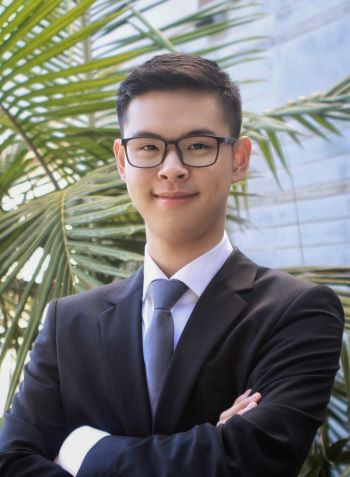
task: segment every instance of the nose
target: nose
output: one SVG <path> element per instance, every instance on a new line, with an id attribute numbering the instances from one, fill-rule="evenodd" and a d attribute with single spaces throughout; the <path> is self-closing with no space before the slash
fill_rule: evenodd
<path id="1" fill-rule="evenodd" d="M 188 169 L 181 161 L 178 155 L 178 152 L 174 144 L 168 146 L 167 154 L 159 169 L 158 174 L 159 179 L 164 180 L 168 180 L 172 181 L 179 180 L 184 180 L 188 177 L 189 173 Z"/>

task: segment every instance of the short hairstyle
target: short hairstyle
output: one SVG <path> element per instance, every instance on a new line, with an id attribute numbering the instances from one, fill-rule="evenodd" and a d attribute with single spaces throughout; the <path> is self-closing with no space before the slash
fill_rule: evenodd
<path id="1" fill-rule="evenodd" d="M 231 133 L 234 137 L 238 137 L 240 133 L 242 120 L 241 98 L 238 86 L 232 81 L 227 73 L 221 69 L 215 61 L 183 53 L 171 53 L 155 56 L 141 65 L 134 68 L 121 84 L 118 92 L 117 111 L 121 135 L 123 137 L 123 128 L 129 104 L 132 99 L 147 92 L 165 90 L 187 89 L 199 92 L 207 92 L 216 94 L 223 107 L 224 113 L 229 124 Z"/>

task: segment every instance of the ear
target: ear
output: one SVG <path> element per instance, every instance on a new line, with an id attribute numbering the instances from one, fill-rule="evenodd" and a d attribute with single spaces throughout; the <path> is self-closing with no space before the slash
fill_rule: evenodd
<path id="1" fill-rule="evenodd" d="M 121 139 L 116 139 L 113 146 L 114 155 L 116 160 L 118 171 L 123 182 L 126 182 L 126 178 L 125 157 L 125 150 L 122 144 L 121 143 Z"/>
<path id="2" fill-rule="evenodd" d="M 247 136 L 241 136 L 237 141 L 234 146 L 233 151 L 233 162 L 232 179 L 232 183 L 238 182 L 242 180 L 246 177 L 249 167 L 252 146 L 251 141 Z"/>

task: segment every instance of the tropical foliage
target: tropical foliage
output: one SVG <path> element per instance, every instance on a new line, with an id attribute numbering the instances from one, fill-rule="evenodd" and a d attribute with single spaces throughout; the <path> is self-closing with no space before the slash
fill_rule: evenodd
<path id="1" fill-rule="evenodd" d="M 254 61 L 263 54 L 265 38 L 256 36 L 237 37 L 238 28 L 259 19 L 255 1 L 218 1 L 207 3 L 199 10 L 160 27 L 152 20 L 153 14 L 165 1 L 146 2 L 106 0 L 49 0 L 4 0 L 0 7 L 0 331 L 0 366 L 9 355 L 15 358 L 5 407 L 9 406 L 20 379 L 24 363 L 40 326 L 46 305 L 52 298 L 81 291 L 100 284 L 127 276 L 143 260 L 144 230 L 140 217 L 129 201 L 125 188 L 118 177 L 111 152 L 113 141 L 119 134 L 114 112 L 116 87 L 133 65 L 158 52 L 181 50 L 215 58 L 225 68 L 234 67 L 245 61 Z M 327 138 L 331 134 L 338 134 L 339 121 L 350 119 L 350 78 L 328 91 L 301 99 L 260 115 L 244 111 L 244 130 L 256 143 L 278 181 L 276 165 L 279 160 L 287 167 L 280 141 L 281 136 L 286 135 L 298 142 L 305 132 Z M 350 411 L 347 402 L 350 392 L 349 334 L 346 334 L 342 357 L 342 369 L 337 378 L 327 420 L 305 467 L 308 476 L 329 475 L 333 462 L 350 464 L 348 446 L 349 424 Z M 349 269 L 337 270 L 293 270 L 311 280 L 325 282 L 337 288 L 349 315 Z M 247 193 L 245 183 L 232 190 L 235 206 L 230 212 L 230 218 L 239 222 L 239 206 Z"/>
<path id="2" fill-rule="evenodd" d="M 312 448 L 303 468 L 302 477 L 322 477 L 333 476 L 346 477 L 350 475 L 350 354 L 350 267 L 325 268 L 315 267 L 285 269 L 290 273 L 303 279 L 332 287 L 336 291 L 342 302 L 347 320 L 346 320 L 340 364 L 340 369 L 336 377 L 325 423 L 321 427 L 316 437 Z"/>

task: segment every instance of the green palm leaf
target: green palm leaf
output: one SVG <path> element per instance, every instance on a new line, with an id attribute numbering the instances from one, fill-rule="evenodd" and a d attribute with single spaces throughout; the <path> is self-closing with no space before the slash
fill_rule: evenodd
<path id="1" fill-rule="evenodd" d="M 156 2 L 141 9 L 136 1 L 119 1 L 83 0 L 66 11 L 58 0 L 43 3 L 36 0 L 24 2 L 9 1 L 7 7 L 0 7 L 0 36 L 6 39 L 0 46 L 0 65 L 3 73 L 0 79 L 0 122 L 4 127 L 0 132 L 0 141 L 8 140 L 3 151 L 8 153 L 18 142 L 26 145 L 32 188 L 42 187 L 43 174 L 49 187 L 58 190 L 77 180 L 97 165 L 111 163 L 111 143 L 118 132 L 117 128 L 111 129 L 111 118 L 115 105 L 115 92 L 117 84 L 124 78 L 129 68 L 127 62 L 160 49 L 173 50 L 178 47 L 188 45 L 197 40 L 256 19 L 260 15 L 244 13 L 244 9 L 251 7 L 251 2 L 245 2 L 241 5 L 228 1 L 215 2 L 193 14 L 184 17 L 159 29 L 146 20 L 143 13 L 161 2 Z M 126 22 L 137 30 L 135 35 L 116 34 L 117 39 L 95 53 L 92 42 L 124 26 Z M 82 54 L 79 42 L 84 42 L 91 54 Z M 220 44 L 212 48 L 213 52 L 220 50 Z M 195 27 L 200 20 L 204 26 Z M 226 17 L 231 11 L 233 18 Z M 15 12 L 14 20 L 8 21 Z"/>
<path id="2" fill-rule="evenodd" d="M 343 81 L 325 93 L 316 93 L 295 101 L 290 101 L 287 105 L 270 110 L 260 115 L 248 112 L 244 113 L 243 132 L 256 141 L 278 183 L 276 159 L 281 161 L 286 170 L 287 166 L 279 138 L 283 134 L 298 142 L 306 134 L 313 134 L 327 140 L 330 133 L 340 135 L 341 133 L 338 127 L 338 121 L 350 121 L 350 76 Z"/>
<path id="3" fill-rule="evenodd" d="M 14 296 L 19 278 L 23 284 L 20 297 L 13 311 L 13 317 L 3 338 L 3 344 L 0 356 L 0 364 L 11 348 L 19 349 L 8 399 L 8 405 L 18 383 L 25 358 L 37 333 L 46 304 L 55 297 L 78 292 L 115 280 L 127 277 L 143 261 L 144 233 L 144 226 L 139 216 L 131 204 L 123 183 L 118 178 L 116 166 L 105 166 L 85 176 L 80 182 L 67 188 L 33 200 L 0 217 L 0 295 Z M 23 270 L 39 252 L 41 256 L 32 272 L 29 280 L 23 277 Z M 18 323 L 27 309 L 31 309 L 30 319 L 23 333 L 18 334 Z M 18 337 L 24 341 L 18 346 Z"/>

